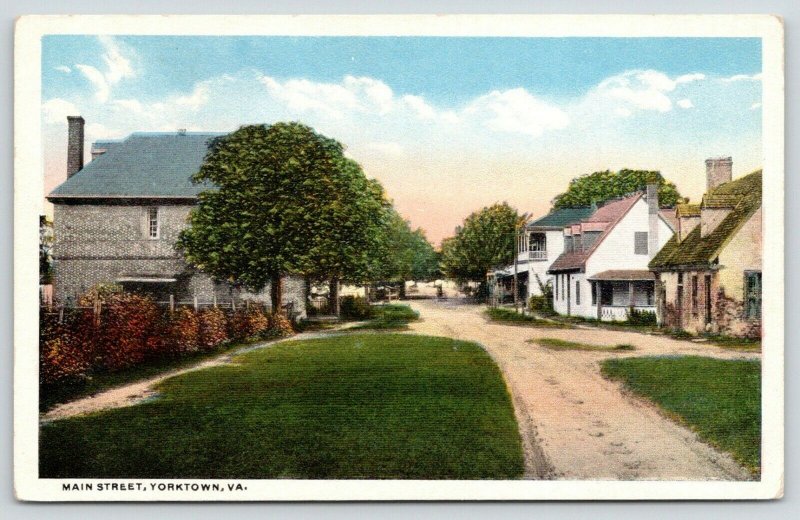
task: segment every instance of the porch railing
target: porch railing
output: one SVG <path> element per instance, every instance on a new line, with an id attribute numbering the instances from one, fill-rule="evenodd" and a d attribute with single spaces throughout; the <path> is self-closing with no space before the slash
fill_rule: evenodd
<path id="1" fill-rule="evenodd" d="M 547 251 L 529 251 L 529 259 L 533 261 L 546 261 L 547 259 Z"/>

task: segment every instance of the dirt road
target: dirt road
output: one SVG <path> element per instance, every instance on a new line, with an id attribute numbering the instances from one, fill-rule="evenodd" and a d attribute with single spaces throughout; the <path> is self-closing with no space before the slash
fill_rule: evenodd
<path id="1" fill-rule="evenodd" d="M 671 354 L 682 355 L 699 355 L 729 359 L 760 356 L 665 337 L 596 329 L 542 329 L 491 323 L 484 318 L 482 306 L 418 301 L 411 304 L 421 315 L 421 320 L 412 324 L 413 332 L 479 342 L 500 366 L 511 391 L 526 453 L 526 478 L 654 480 L 745 480 L 751 476 L 729 456 L 700 441 L 694 433 L 664 417 L 652 406 L 624 393 L 620 384 L 606 380 L 600 374 L 599 362 L 611 356 L 618 357 Z M 553 351 L 525 340 L 547 337 L 600 345 L 632 344 L 636 351 L 615 353 L 578 351 Z"/>

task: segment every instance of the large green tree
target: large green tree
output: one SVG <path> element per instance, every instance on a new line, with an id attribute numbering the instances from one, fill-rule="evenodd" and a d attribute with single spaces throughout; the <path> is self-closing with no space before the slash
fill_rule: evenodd
<path id="1" fill-rule="evenodd" d="M 684 200 L 673 183 L 668 181 L 657 171 L 623 169 L 617 172 L 600 171 L 578 177 L 571 180 L 567 191 L 556 196 L 552 203 L 554 208 L 561 208 L 585 206 L 622 196 L 644 189 L 649 182 L 656 182 L 659 186 L 658 193 L 661 206 L 673 206 Z"/>
<path id="2" fill-rule="evenodd" d="M 190 226 L 181 233 L 178 244 L 188 262 L 215 277 L 235 283 L 253 291 L 261 291 L 270 283 L 273 309 L 279 310 L 282 298 L 282 277 L 289 274 L 317 277 L 324 276 L 335 279 L 362 276 L 368 269 L 369 256 L 366 252 L 373 242 L 382 222 L 383 200 L 379 185 L 368 180 L 358 164 L 344 156 L 342 144 L 302 124 L 294 122 L 246 126 L 217 140 L 194 178 L 195 182 L 214 185 L 202 193 L 189 218 Z"/>
<path id="3" fill-rule="evenodd" d="M 447 276 L 459 281 L 475 281 L 480 283 L 480 295 L 485 296 L 487 272 L 491 269 L 510 264 L 513 260 L 516 249 L 516 233 L 520 226 L 524 224 L 525 217 L 518 214 L 516 210 L 505 203 L 488 206 L 471 214 L 464 220 L 463 225 L 457 228 L 455 236 L 445 239 L 442 244 L 442 268 Z"/>

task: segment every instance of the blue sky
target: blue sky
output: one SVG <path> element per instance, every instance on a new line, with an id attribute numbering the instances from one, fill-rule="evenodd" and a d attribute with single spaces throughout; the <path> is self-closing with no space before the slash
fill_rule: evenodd
<path id="1" fill-rule="evenodd" d="M 438 242 L 472 210 L 501 199 L 535 215 L 547 212 L 549 200 L 573 177 L 599 169 L 638 167 L 660 170 L 693 198 L 702 195 L 703 158 L 712 155 L 734 155 L 735 176 L 761 166 L 761 45 L 759 39 L 707 38 L 490 38 L 350 37 L 246 37 L 48 36 L 43 39 L 42 86 L 46 184 L 49 189 L 61 180 L 66 114 L 79 113 L 87 119 L 87 139 L 120 138 L 134 131 L 189 129 L 227 132 L 242 124 L 298 119 L 345 143 L 370 176 L 380 178 L 402 212 Z"/>

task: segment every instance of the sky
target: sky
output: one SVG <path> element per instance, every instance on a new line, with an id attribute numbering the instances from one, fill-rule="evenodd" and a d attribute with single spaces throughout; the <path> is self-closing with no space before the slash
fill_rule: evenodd
<path id="1" fill-rule="evenodd" d="M 566 189 L 570 179 L 594 171 L 627 168 L 658 170 L 692 200 L 700 200 L 705 184 L 705 159 L 714 156 L 733 156 L 734 178 L 762 167 L 761 100 L 761 41 L 756 38 L 579 38 L 347 37 L 130 36 L 52 35 L 42 40 L 42 117 L 45 187 L 46 193 L 66 179 L 66 115 L 82 115 L 86 121 L 86 152 L 94 140 L 121 138 L 138 131 L 231 131 L 245 124 L 298 120 L 345 144 L 347 154 L 362 165 L 367 176 L 380 179 L 399 211 L 416 227 L 422 227 L 433 244 L 450 235 L 469 213 L 502 200 L 535 218 L 548 213 L 552 197 Z"/>

